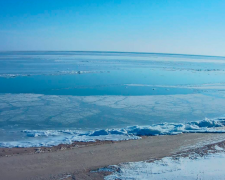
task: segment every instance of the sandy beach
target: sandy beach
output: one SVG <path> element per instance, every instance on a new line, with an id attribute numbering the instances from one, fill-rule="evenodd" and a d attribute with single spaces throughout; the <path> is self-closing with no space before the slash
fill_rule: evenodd
<path id="1" fill-rule="evenodd" d="M 110 165 L 114 165 L 125 162 L 132 162 L 146 160 L 154 160 L 173 155 L 180 152 L 201 147 L 217 142 L 222 142 L 225 138 L 225 134 L 210 134 L 212 133 L 204 134 L 199 133 L 197 134 L 183 134 L 172 136 L 160 136 L 144 137 L 139 140 L 133 140 L 116 142 L 110 141 L 101 141 L 89 143 L 74 143 L 70 145 L 61 145 L 54 147 L 28 148 L 0 148 L 1 155 L 0 160 L 0 169 L 1 179 L 16 179 L 18 180 L 33 179 L 103 179 L 106 174 L 104 173 L 92 173 L 89 171 Z"/>

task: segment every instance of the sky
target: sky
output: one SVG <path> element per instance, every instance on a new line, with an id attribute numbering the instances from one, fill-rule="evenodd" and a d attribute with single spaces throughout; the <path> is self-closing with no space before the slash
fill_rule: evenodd
<path id="1" fill-rule="evenodd" d="M 183 54 L 196 54 L 225 56 L 225 0 L 34 0 L 0 0 L 0 51 L 52 50 L 97 51 L 112 51 L 135 52 L 174 53 Z"/>

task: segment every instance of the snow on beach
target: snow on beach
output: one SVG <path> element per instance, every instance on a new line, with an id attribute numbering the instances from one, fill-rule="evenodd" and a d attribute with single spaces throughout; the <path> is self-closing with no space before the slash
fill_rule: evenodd
<path id="1" fill-rule="evenodd" d="M 157 160 L 151 163 L 146 161 L 125 163 L 118 166 L 110 166 L 104 170 L 108 171 L 113 169 L 114 169 L 114 173 L 110 175 L 105 177 L 105 180 L 113 180 L 117 179 L 124 180 L 150 180 L 148 179 L 155 180 L 181 180 L 179 179 L 186 180 L 198 180 L 202 179 L 207 180 L 211 180 L 215 179 L 220 180 L 224 180 L 225 174 L 224 168 L 225 166 L 225 154 L 222 148 L 216 145 L 214 148 L 217 150 L 217 153 L 211 153 L 207 155 L 202 156 L 202 157 L 196 154 L 185 157 L 176 158 L 170 157 L 166 157 L 160 160 Z M 100 171 L 104 171 L 103 167 Z"/>

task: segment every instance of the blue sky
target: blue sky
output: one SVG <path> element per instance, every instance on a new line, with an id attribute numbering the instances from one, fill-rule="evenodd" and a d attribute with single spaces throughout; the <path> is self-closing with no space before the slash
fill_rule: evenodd
<path id="1" fill-rule="evenodd" d="M 0 51 L 11 50 L 76 50 L 111 51 L 159 52 L 168 53 L 201 54 L 210 55 L 220 55 L 225 56 L 225 0 L 62 0 L 0 0 Z"/>

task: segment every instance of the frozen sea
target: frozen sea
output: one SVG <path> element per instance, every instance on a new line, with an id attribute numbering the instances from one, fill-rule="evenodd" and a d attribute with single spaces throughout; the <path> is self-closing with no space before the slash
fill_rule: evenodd
<path id="1" fill-rule="evenodd" d="M 0 147 L 48 146 L 75 141 L 115 140 L 138 139 L 140 135 L 157 135 L 199 132 L 225 132 L 215 128 L 224 126 L 225 116 L 224 106 L 225 102 L 225 57 L 147 53 L 98 52 L 56 52 L 0 52 Z"/>

